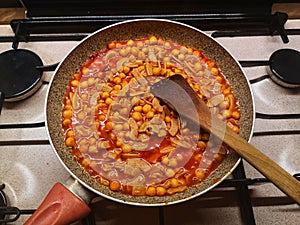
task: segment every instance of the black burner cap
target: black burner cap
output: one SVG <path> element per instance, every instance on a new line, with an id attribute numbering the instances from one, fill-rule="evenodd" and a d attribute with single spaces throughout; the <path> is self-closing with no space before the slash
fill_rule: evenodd
<path id="1" fill-rule="evenodd" d="M 43 64 L 42 60 L 35 53 L 28 50 L 22 49 L 18 49 L 16 50 L 11 50 L 1 53 L 0 56 L 0 92 L 4 93 L 5 101 L 15 101 L 23 99 L 31 95 L 38 89 L 42 82 L 43 71 L 35 68 L 38 66 L 42 66 Z"/>
<path id="2" fill-rule="evenodd" d="M 300 86 L 300 52 L 296 50 L 292 49 L 279 49 L 272 54 L 270 58 L 270 68 L 272 73 L 275 77 L 270 76 L 272 77 L 270 78 L 276 78 L 273 80 L 278 82 L 276 83 L 282 84 L 280 85 L 294 87 Z"/>

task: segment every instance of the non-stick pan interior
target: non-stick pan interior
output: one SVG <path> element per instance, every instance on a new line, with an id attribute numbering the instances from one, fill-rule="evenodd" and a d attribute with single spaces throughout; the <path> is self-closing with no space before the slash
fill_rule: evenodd
<path id="1" fill-rule="evenodd" d="M 49 90 L 46 108 L 46 118 L 48 131 L 51 142 L 60 159 L 70 172 L 86 186 L 97 193 L 101 195 L 117 201 L 131 204 L 144 205 L 159 205 L 170 204 L 183 201 L 202 194 L 218 184 L 223 179 L 229 175 L 235 167 L 239 159 L 238 155 L 231 151 L 229 155 L 221 165 L 203 182 L 199 185 L 193 187 L 182 193 L 175 194 L 171 196 L 157 197 L 151 197 L 141 196 L 135 197 L 111 191 L 108 187 L 101 185 L 92 179 L 79 165 L 76 160 L 65 147 L 63 130 L 61 124 L 62 100 L 71 75 L 78 70 L 91 54 L 107 47 L 107 43 L 117 40 L 120 41 L 124 40 L 143 38 L 153 35 L 195 48 L 201 51 L 209 58 L 215 61 L 227 78 L 235 95 L 238 99 L 241 107 L 240 135 L 248 140 L 251 136 L 252 132 L 254 118 L 253 99 L 249 83 L 239 65 L 227 50 L 207 35 L 196 29 L 183 24 L 164 20 L 158 20 L 150 19 L 148 20 L 140 20 L 128 21 L 107 27 L 96 32 L 88 37 L 77 45 L 66 57 L 58 67 L 51 83 Z"/>

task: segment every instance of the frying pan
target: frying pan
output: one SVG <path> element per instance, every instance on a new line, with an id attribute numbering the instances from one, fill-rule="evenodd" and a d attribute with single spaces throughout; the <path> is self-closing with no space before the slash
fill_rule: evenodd
<path id="1" fill-rule="evenodd" d="M 160 206 L 173 204 L 185 201 L 201 195 L 215 187 L 227 177 L 231 174 L 240 161 L 240 157 L 233 151 L 229 150 L 229 154 L 221 165 L 206 179 L 200 184 L 189 188 L 187 191 L 169 196 L 156 197 L 140 196 L 133 196 L 111 191 L 108 187 L 100 184 L 91 177 L 77 162 L 66 147 L 64 140 L 64 133 L 61 123 L 62 101 L 71 75 L 75 73 L 88 58 L 93 53 L 106 48 L 107 44 L 116 40 L 120 41 L 124 40 L 144 38 L 153 35 L 200 50 L 205 56 L 215 61 L 230 83 L 232 90 L 239 102 L 241 110 L 240 129 L 240 134 L 244 139 L 249 140 L 252 134 L 254 119 L 254 111 L 253 98 L 250 85 L 241 67 L 232 55 L 220 44 L 202 31 L 187 25 L 173 21 L 153 19 L 140 19 L 136 20 L 126 21 L 103 28 L 90 35 L 78 44 L 62 61 L 56 70 L 50 84 L 45 107 L 46 117 L 46 126 L 50 142 L 58 158 L 71 175 L 73 181 L 68 180 L 67 184 L 64 185 L 57 183 L 43 203 L 41 208 L 25 224 L 66 224 L 83 216 L 89 212 L 87 206 L 78 199 L 83 198 L 87 202 L 91 196 L 83 197 L 87 193 L 93 193 L 118 202 L 134 205 L 143 206 Z M 76 216 L 66 220 L 65 212 L 75 211 L 70 206 L 76 207 Z M 73 197 L 75 203 L 71 202 L 70 194 L 78 197 Z M 64 187 L 71 187 L 72 193 Z M 65 219 L 62 223 L 60 218 Z M 75 189 L 79 189 L 79 193 Z"/>

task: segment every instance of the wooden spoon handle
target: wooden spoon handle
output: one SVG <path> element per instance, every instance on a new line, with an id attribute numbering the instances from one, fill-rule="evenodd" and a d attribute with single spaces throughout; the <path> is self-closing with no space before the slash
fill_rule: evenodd
<path id="1" fill-rule="evenodd" d="M 227 127 L 225 135 L 223 141 L 230 147 L 234 150 L 243 158 L 259 171 L 287 195 L 300 204 L 300 182 L 281 167 L 273 161 L 267 156 L 234 132 L 228 127 Z"/>
<path id="2" fill-rule="evenodd" d="M 241 137 L 230 128 L 214 114 L 210 110 L 202 100 L 197 95 L 184 78 L 179 75 L 174 75 L 153 85 L 151 88 L 151 92 L 157 97 L 161 99 L 172 108 L 177 111 L 179 115 L 184 117 L 193 124 L 211 133 L 221 140 L 240 155 L 285 193 L 293 199 L 300 205 L 300 182 L 268 157 Z"/>

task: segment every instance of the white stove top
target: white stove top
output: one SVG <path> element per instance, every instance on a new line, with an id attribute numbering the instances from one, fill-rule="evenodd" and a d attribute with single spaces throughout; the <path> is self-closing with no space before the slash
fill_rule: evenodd
<path id="1" fill-rule="evenodd" d="M 35 209 L 46 195 L 55 182 L 63 182 L 70 176 L 60 163 L 47 141 L 45 126 L 34 128 L 12 129 L 0 129 L 0 184 L 5 183 L 5 192 L 8 198 L 10 206 L 15 206 L 21 209 Z M 234 201 L 235 195 L 234 189 L 228 188 L 216 188 L 203 196 L 180 204 L 166 207 L 162 209 L 164 214 L 164 225 L 175 225 L 179 224 L 192 225 L 212 225 L 225 224 L 238 225 L 242 224 L 238 204 Z M 271 225 L 280 224 L 298 225 L 300 220 L 300 208 L 295 204 L 285 204 L 287 198 L 272 184 L 268 183 L 249 187 L 253 205 L 255 219 L 257 224 Z M 222 38 L 217 38 L 233 55 L 237 60 L 268 60 L 270 55 L 275 51 L 282 48 L 291 48 L 300 51 L 300 35 L 289 35 L 289 44 L 283 44 L 279 36 L 270 36 Z M 279 114 L 300 113 L 300 89 L 286 89 L 279 86 L 269 78 L 251 85 L 254 97 L 256 112 L 268 114 Z M 95 199 L 92 206 L 97 224 L 115 225 L 120 224 L 139 224 L 148 225 L 159 224 L 159 208 L 147 208 L 124 205 L 100 198 Z M 250 142 L 285 169 L 291 174 L 300 173 L 300 138 L 299 134 L 273 135 L 254 135 Z M 44 83 L 36 94 L 25 100 L 15 103 L 5 103 L 0 118 L 0 124 L 35 123 L 44 122 L 44 104 L 48 85 Z M 19 48 L 29 49 L 38 54 L 46 66 L 60 61 L 78 42 L 74 41 L 67 42 L 40 42 L 20 43 Z M 285 131 L 300 130 L 300 119 L 282 119 L 278 120 L 256 119 L 255 123 L 254 134 L 267 131 Z M 250 80 L 267 74 L 267 66 L 245 68 L 246 75 Z M 251 166 L 244 162 L 247 178 L 253 178 L 263 177 Z M 285 28 L 300 28 L 300 20 L 289 20 Z M 0 30 L 1 35 L 13 35 L 9 26 L 1 25 Z M 11 50 L 11 43 L 0 43 L 0 52 Z M 27 217 L 23 216 L 14 224 L 23 224 Z M 46 72 L 46 80 L 50 79 L 53 73 Z"/>

